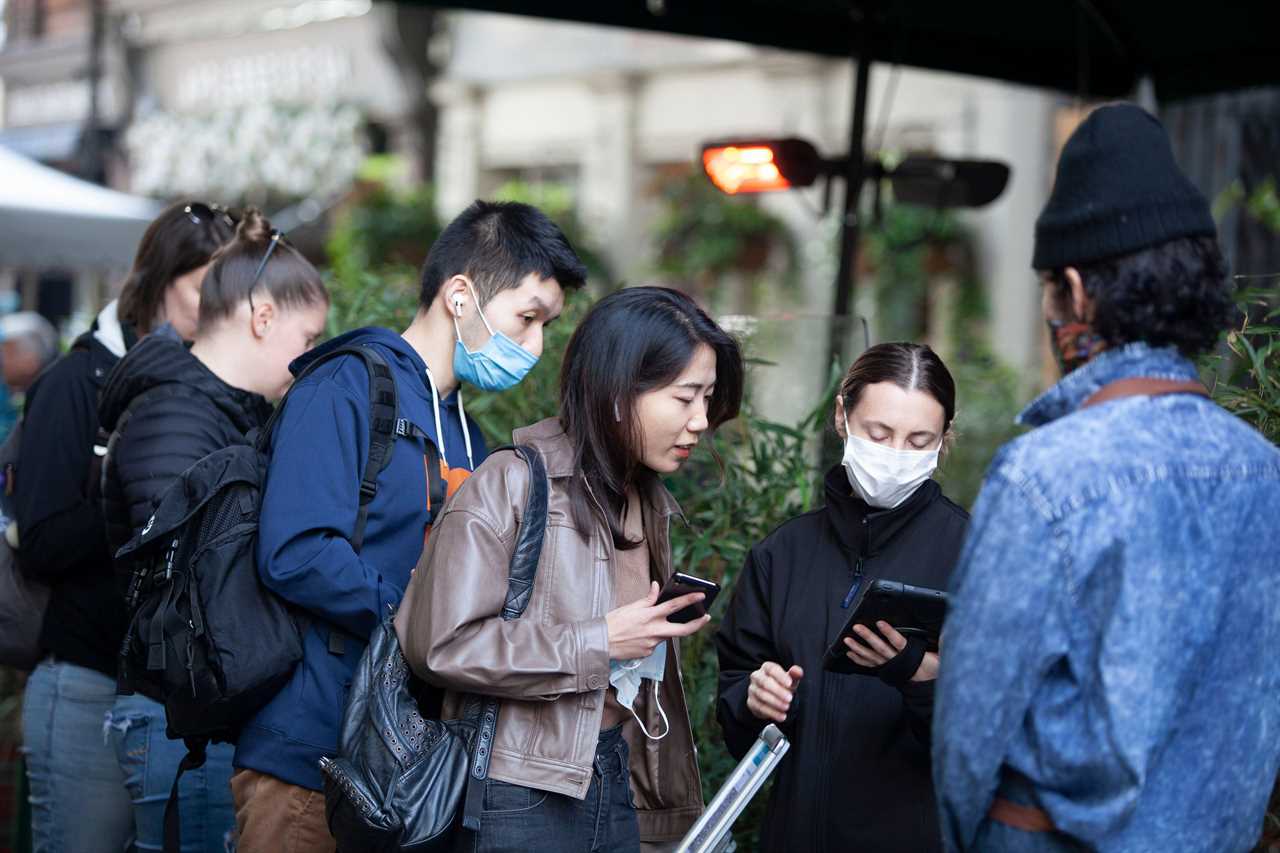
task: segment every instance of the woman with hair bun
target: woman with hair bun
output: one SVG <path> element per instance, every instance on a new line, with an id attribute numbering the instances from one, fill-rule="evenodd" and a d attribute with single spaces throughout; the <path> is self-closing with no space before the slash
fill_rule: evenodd
<path id="1" fill-rule="evenodd" d="M 761 836 L 761 851 L 867 851 L 925 853 L 942 849 L 930 772 L 930 729 L 939 655 L 880 621 L 875 632 L 858 625 L 858 640 L 846 640 L 846 657 L 868 674 L 844 674 L 823 670 L 824 653 L 845 624 L 858 591 L 880 579 L 945 590 L 967 529 L 968 513 L 946 498 L 931 477 L 950 438 L 956 403 L 955 382 L 940 358 L 926 345 L 890 342 L 869 348 L 846 373 L 834 406 L 834 426 L 846 443 L 843 462 L 825 475 L 826 506 L 786 522 L 750 550 L 716 640 L 720 667 L 717 715 L 731 753 L 741 759 L 766 724 L 778 723 L 791 739 L 791 752 L 778 771 Z"/>
<path id="2" fill-rule="evenodd" d="M 109 303 L 66 355 L 45 371 L 27 392 L 13 501 L 16 529 L 6 533 L 18 543 L 17 558 L 23 574 L 52 586 L 39 640 L 45 656 L 32 673 L 24 695 L 23 738 L 31 796 L 33 845 L 38 853 L 90 853 L 123 850 L 132 832 L 130 801 L 116 756 L 103 737 L 103 719 L 116 700 L 117 653 L 124 631 L 124 608 L 113 579 L 111 555 L 103 536 L 103 515 L 98 487 L 100 466 L 97 403 L 105 377 L 140 337 L 168 324 L 179 336 L 195 335 L 201 283 L 213 254 L 232 237 L 234 222 L 224 210 L 197 201 L 181 201 L 169 206 L 148 226 L 118 300 Z"/>
<path id="3" fill-rule="evenodd" d="M 330 299 L 316 269 L 280 236 L 256 209 L 247 210 L 232 240 L 215 254 L 204 278 L 193 342 L 189 347 L 174 334 L 152 334 L 140 343 L 115 367 L 104 388 L 99 411 L 103 427 L 112 432 L 104 480 L 108 536 L 113 553 L 145 525 L 167 487 L 193 463 L 218 449 L 247 442 L 248 432 L 265 424 L 271 410 L 268 400 L 281 398 L 290 383 L 289 364 L 314 344 L 324 329 Z M 112 712 L 110 729 L 133 802 L 138 851 L 162 849 L 165 804 L 186 746 L 165 736 L 165 707 L 141 695 L 120 696 Z M 205 766 L 183 774 L 179 791 L 182 851 L 220 853 L 235 824 L 230 787 L 233 745 L 211 744 Z"/>

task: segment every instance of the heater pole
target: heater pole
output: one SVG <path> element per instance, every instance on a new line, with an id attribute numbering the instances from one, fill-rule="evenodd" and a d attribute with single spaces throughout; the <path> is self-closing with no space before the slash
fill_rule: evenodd
<path id="1" fill-rule="evenodd" d="M 835 283 L 835 297 L 833 313 L 838 319 L 850 317 L 856 284 L 858 247 L 860 230 L 859 213 L 859 201 L 866 174 L 864 142 L 869 77 L 872 68 L 868 48 L 867 28 L 865 20 L 858 31 L 860 45 L 855 58 L 853 96 L 849 150 L 845 165 L 845 180 L 846 188 L 841 226 L 841 240 L 838 272 Z"/>
<path id="2" fill-rule="evenodd" d="M 871 72 L 870 35 L 871 15 L 862 15 L 860 20 L 856 20 L 852 59 L 854 63 L 853 97 L 848 155 L 844 165 L 845 193 L 841 224 L 839 264 L 834 287 L 834 301 L 826 369 L 834 365 L 836 370 L 843 371 L 850 363 L 850 341 L 854 328 L 853 303 L 856 289 L 858 248 L 860 232 L 859 201 L 866 174 L 864 139 L 869 77 Z M 842 450 L 837 436 L 832 430 L 825 430 L 822 445 L 822 465 L 839 457 Z"/>

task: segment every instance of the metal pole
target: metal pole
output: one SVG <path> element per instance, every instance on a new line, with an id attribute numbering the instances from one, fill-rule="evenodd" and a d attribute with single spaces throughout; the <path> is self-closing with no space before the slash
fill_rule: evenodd
<path id="1" fill-rule="evenodd" d="M 100 135 L 101 117 L 99 90 L 103 73 L 103 51 L 106 21 L 105 0 L 90 0 L 90 40 L 87 72 L 89 91 L 88 113 L 82 135 L 80 156 L 82 177 L 95 182 L 105 182 L 105 167 Z"/>
<path id="2" fill-rule="evenodd" d="M 824 371 L 835 364 L 837 370 L 845 370 L 850 363 L 850 340 L 854 326 L 852 313 L 856 283 L 858 246 L 860 233 L 859 200 L 866 174 L 864 142 L 868 84 L 871 70 L 870 41 L 870 16 L 863 16 L 858 23 L 858 34 L 855 42 L 853 99 L 848 157 L 845 166 L 845 196 L 842 216 L 839 263 L 836 279 L 828 355 Z M 841 444 L 834 430 L 826 429 L 822 443 L 820 465 L 840 458 Z"/>
<path id="3" fill-rule="evenodd" d="M 856 268 L 860 228 L 858 204 L 866 172 L 864 141 L 868 86 L 871 69 L 871 60 L 867 48 L 868 43 L 866 21 L 860 30 L 860 48 L 855 59 L 855 73 L 849 148 L 845 177 L 846 189 L 842 222 L 839 265 L 835 286 L 835 299 L 833 313 L 837 318 L 850 316 L 856 284 Z"/>

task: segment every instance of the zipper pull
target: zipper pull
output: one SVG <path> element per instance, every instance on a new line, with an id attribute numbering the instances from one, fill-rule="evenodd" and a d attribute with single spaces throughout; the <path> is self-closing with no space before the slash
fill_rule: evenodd
<path id="1" fill-rule="evenodd" d="M 179 538 L 175 537 L 166 555 L 165 580 L 170 580 L 172 577 L 174 565 L 179 544 Z"/>
<path id="2" fill-rule="evenodd" d="M 863 577 L 863 559 L 860 557 L 855 565 L 853 583 L 842 601 L 841 606 L 842 609 L 848 609 L 854 600 L 861 585 Z"/>

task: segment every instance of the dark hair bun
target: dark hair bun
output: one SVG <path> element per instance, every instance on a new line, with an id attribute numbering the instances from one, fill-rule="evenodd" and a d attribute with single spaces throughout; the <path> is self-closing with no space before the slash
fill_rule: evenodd
<path id="1" fill-rule="evenodd" d="M 245 244 L 264 244 L 269 241 L 272 233 L 272 227 L 270 222 L 257 207 L 246 207 L 236 231 L 236 239 Z"/>

